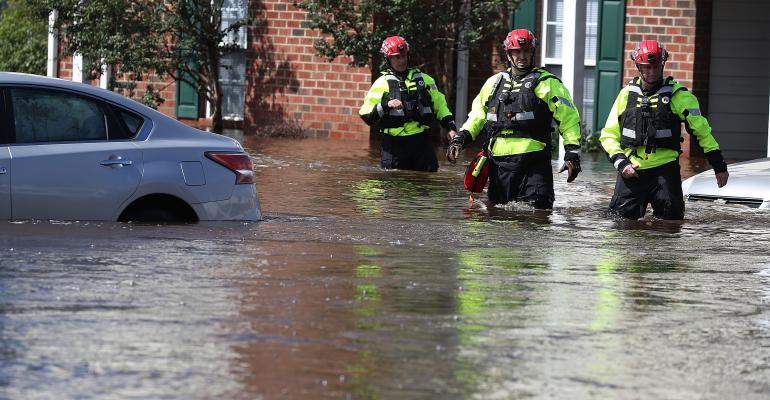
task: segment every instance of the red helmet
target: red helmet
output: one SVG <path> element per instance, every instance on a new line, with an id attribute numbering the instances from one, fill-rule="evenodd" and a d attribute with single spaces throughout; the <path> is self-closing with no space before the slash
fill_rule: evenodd
<path id="1" fill-rule="evenodd" d="M 409 49 L 409 45 L 403 37 L 397 36 L 392 36 L 385 39 L 382 44 L 380 51 L 383 54 L 387 57 L 397 55 L 404 53 L 408 53 Z"/>
<path id="2" fill-rule="evenodd" d="M 668 58 L 668 53 L 656 40 L 645 40 L 640 42 L 636 49 L 631 54 L 631 59 L 638 65 L 642 64 L 649 65 L 665 64 L 665 63 Z"/>
<path id="3" fill-rule="evenodd" d="M 537 41 L 532 32 L 526 29 L 515 29 L 510 32 L 507 36 L 503 43 L 506 50 L 519 49 L 534 49 L 537 45 Z"/>

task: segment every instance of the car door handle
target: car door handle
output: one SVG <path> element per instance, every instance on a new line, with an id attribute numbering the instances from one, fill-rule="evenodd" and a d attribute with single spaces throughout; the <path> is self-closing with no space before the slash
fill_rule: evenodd
<path id="1" fill-rule="evenodd" d="M 100 162 L 100 165 L 105 166 L 111 167 L 116 166 L 126 166 L 131 165 L 133 164 L 132 160 L 114 159 L 110 159 L 108 160 L 104 160 Z"/>
<path id="2" fill-rule="evenodd" d="M 0 175 L 8 174 L 7 173 L 7 169 L 4 167 L 0 167 Z"/>

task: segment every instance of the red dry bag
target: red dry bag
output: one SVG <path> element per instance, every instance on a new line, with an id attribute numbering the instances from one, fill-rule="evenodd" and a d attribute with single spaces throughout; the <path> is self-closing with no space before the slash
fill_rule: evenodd
<path id="1" fill-rule="evenodd" d="M 489 174 L 489 168 L 488 159 L 483 151 L 480 151 L 467 167 L 464 179 L 464 188 L 473 193 L 481 193 L 486 185 Z"/>

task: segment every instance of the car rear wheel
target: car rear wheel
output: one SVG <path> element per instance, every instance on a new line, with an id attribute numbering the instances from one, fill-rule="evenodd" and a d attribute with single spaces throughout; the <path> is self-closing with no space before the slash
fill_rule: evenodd
<path id="1" fill-rule="evenodd" d="M 122 222 L 178 222 L 182 223 L 191 222 L 197 222 L 198 218 L 194 210 L 185 202 L 171 195 L 158 194 L 143 197 L 135 201 L 124 210 L 118 220 Z"/>

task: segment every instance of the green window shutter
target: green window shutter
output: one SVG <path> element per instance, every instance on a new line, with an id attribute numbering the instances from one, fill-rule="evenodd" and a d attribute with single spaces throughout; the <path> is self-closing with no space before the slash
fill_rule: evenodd
<path id="1" fill-rule="evenodd" d="M 603 128 L 610 110 L 620 90 L 623 70 L 625 5 L 625 0 L 600 0 L 599 8 L 598 45 L 596 68 L 595 107 L 593 126 L 593 131 L 596 132 Z"/>
<path id="2" fill-rule="evenodd" d="M 199 93 L 198 88 L 182 80 L 178 80 L 176 87 L 176 118 L 182 118 L 197 119 L 199 114 Z"/>
<path id="3" fill-rule="evenodd" d="M 533 32 L 536 32 L 536 0 L 524 0 L 515 11 L 510 14 L 509 23 L 510 29 L 515 29 L 522 28 L 527 29 Z"/>

